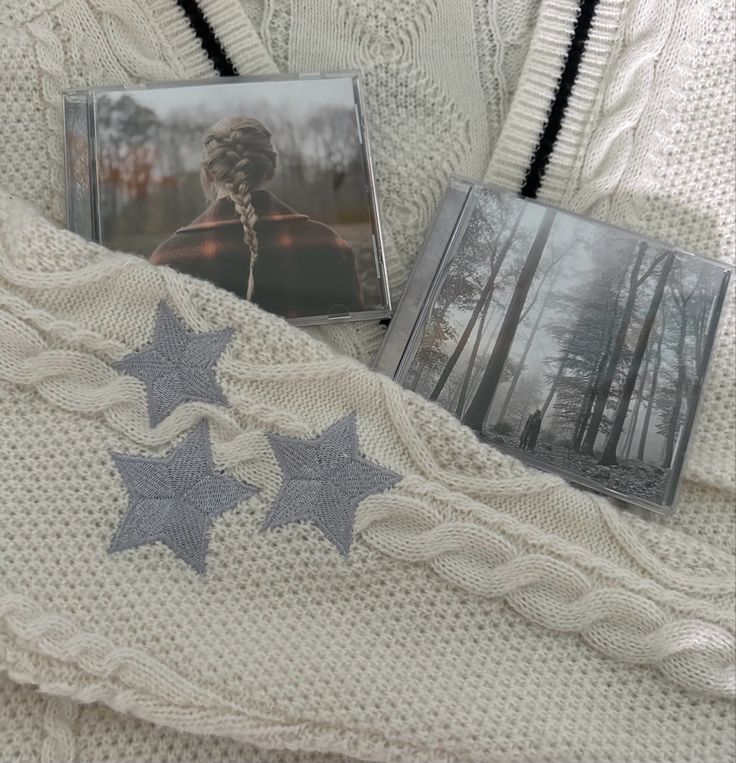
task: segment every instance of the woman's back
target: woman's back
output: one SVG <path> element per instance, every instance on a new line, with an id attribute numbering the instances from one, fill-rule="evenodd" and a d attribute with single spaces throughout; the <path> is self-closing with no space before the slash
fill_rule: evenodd
<path id="1" fill-rule="evenodd" d="M 347 243 L 329 227 L 293 210 L 268 191 L 261 190 L 252 192 L 252 203 L 257 216 L 255 228 L 258 238 L 259 254 L 254 265 L 255 289 L 252 300 L 264 309 L 288 318 L 362 310 L 364 306 L 353 251 Z M 152 263 L 168 265 L 179 271 L 208 280 L 246 298 L 251 255 L 243 237 L 243 228 L 232 201 L 221 197 L 192 223 L 183 227 L 157 247 L 150 259 Z"/>

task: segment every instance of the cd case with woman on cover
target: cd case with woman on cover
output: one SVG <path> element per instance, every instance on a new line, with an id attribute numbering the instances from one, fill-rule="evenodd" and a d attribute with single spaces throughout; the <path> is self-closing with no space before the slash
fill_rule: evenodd
<path id="1" fill-rule="evenodd" d="M 65 143 L 68 228 L 110 248 L 141 254 L 151 261 L 210 281 L 300 325 L 388 317 L 391 308 L 359 79 L 355 73 L 255 78 L 222 78 L 217 80 L 71 91 L 64 94 Z"/>
<path id="2" fill-rule="evenodd" d="M 493 188 L 458 179 L 451 183 L 393 318 L 376 364 L 377 369 L 453 413 L 488 443 L 540 469 L 556 473 L 579 485 L 661 513 L 673 512 L 690 437 L 694 426 L 733 269 L 721 263 L 674 249 L 662 243 Z"/>

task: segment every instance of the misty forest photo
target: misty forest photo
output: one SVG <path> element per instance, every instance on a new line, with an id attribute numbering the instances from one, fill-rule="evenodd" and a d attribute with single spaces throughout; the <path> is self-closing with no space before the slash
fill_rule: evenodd
<path id="1" fill-rule="evenodd" d="M 436 291 L 423 336 L 402 383 L 452 412 L 488 442 L 543 468 L 558 470 L 571 479 L 657 505 L 670 505 L 685 441 L 691 428 L 713 342 L 713 335 L 725 283 L 724 268 L 717 263 L 668 249 L 660 244 L 497 191 L 478 189 L 442 284 Z"/>

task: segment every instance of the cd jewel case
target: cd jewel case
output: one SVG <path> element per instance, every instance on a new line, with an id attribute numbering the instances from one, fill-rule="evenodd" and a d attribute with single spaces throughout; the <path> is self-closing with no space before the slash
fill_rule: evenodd
<path id="1" fill-rule="evenodd" d="M 455 178 L 448 189 L 385 338 L 375 366 L 406 387 L 443 406 L 476 431 L 480 439 L 532 465 L 609 496 L 665 514 L 674 511 L 689 440 L 694 427 L 732 269 L 722 263 L 680 251 L 656 241 L 490 187 Z"/>
<path id="2" fill-rule="evenodd" d="M 64 94 L 67 219 L 69 229 L 108 247 L 142 255 L 154 263 L 211 281 L 299 325 L 383 318 L 392 314 L 359 78 L 354 72 L 278 77 L 242 78 L 70 91 Z"/>

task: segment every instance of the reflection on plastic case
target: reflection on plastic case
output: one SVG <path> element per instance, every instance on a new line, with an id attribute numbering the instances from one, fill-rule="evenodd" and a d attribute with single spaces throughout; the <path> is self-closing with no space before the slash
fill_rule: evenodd
<path id="1" fill-rule="evenodd" d="M 114 249 L 137 253 L 152 261 L 210 281 L 300 325 L 385 318 L 391 315 L 391 303 L 359 76 L 351 72 L 270 77 L 236 78 L 71 91 L 64 94 L 65 151 L 68 227 L 83 236 Z"/>
<path id="2" fill-rule="evenodd" d="M 444 197 L 387 332 L 375 368 L 447 409 L 476 432 L 481 440 L 539 468 L 606 495 L 664 514 L 674 512 L 686 456 L 716 340 L 718 324 L 734 270 L 725 264 L 486 185 L 454 178 Z"/>

